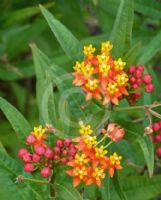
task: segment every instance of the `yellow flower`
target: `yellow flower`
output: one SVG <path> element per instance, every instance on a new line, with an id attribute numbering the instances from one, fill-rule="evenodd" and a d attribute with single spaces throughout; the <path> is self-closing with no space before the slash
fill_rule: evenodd
<path id="1" fill-rule="evenodd" d="M 127 74 L 123 73 L 124 74 L 118 74 L 117 77 L 117 82 L 119 86 L 123 86 L 128 82 L 128 78 Z"/>
<path id="2" fill-rule="evenodd" d="M 83 136 L 92 134 L 93 130 L 92 130 L 90 125 L 85 126 L 83 123 L 84 122 L 81 122 L 80 129 L 80 134 L 83 135 Z"/>
<path id="3" fill-rule="evenodd" d="M 117 70 L 123 70 L 125 65 L 126 65 L 126 62 L 123 62 L 121 58 L 117 59 L 119 60 L 114 61 L 116 71 Z"/>
<path id="4" fill-rule="evenodd" d="M 81 166 L 88 163 L 89 160 L 87 159 L 85 154 L 80 154 L 82 155 L 76 154 L 75 157 L 74 163 L 80 166 Z"/>
<path id="5" fill-rule="evenodd" d="M 86 135 L 84 138 L 84 142 L 85 142 L 88 148 L 92 148 L 93 146 L 97 144 L 96 136 L 92 136 Z"/>
<path id="6" fill-rule="evenodd" d="M 41 139 L 45 132 L 45 128 L 44 130 L 41 125 L 37 127 L 34 127 L 33 135 L 38 139 Z"/>
<path id="7" fill-rule="evenodd" d="M 90 89 L 92 91 L 93 91 L 98 87 L 97 82 L 98 84 L 98 80 L 96 79 L 92 80 L 88 80 L 87 84 L 86 82 L 86 87 Z"/>
<path id="8" fill-rule="evenodd" d="M 111 41 L 107 41 L 107 42 L 102 43 L 101 48 L 101 52 L 104 53 L 108 54 L 111 50 L 113 47 L 113 45 L 109 42 Z"/>
<path id="9" fill-rule="evenodd" d="M 84 67 L 84 62 L 81 62 L 81 63 L 77 61 L 74 67 L 72 68 L 77 72 L 81 72 L 83 67 Z"/>
<path id="10" fill-rule="evenodd" d="M 122 156 L 118 156 L 116 152 L 115 151 L 111 157 L 110 155 L 110 164 L 114 165 L 117 164 L 115 165 L 120 165 L 120 161 L 122 158 Z"/>
<path id="11" fill-rule="evenodd" d="M 94 169 L 94 171 L 92 175 L 97 181 L 99 181 L 104 178 L 105 178 L 105 175 L 104 170 L 97 167 Z"/>
<path id="12" fill-rule="evenodd" d="M 106 150 L 104 150 L 104 146 L 103 145 L 98 148 L 97 146 L 95 149 L 95 153 L 96 151 L 95 156 L 98 158 L 102 158 L 109 152 Z"/>
<path id="13" fill-rule="evenodd" d="M 107 87 L 107 92 L 108 90 L 109 94 L 113 95 L 114 93 L 118 92 L 117 83 L 109 83 Z"/>
<path id="14" fill-rule="evenodd" d="M 82 65 L 81 71 L 83 72 L 84 76 L 89 77 L 93 74 L 94 68 L 89 64 L 85 64 L 87 65 Z"/>
<path id="15" fill-rule="evenodd" d="M 78 166 L 74 168 L 74 176 L 77 176 L 81 179 L 85 178 L 83 177 L 86 176 L 88 174 L 86 169 L 85 166 L 81 167 L 78 167 Z"/>
<path id="16" fill-rule="evenodd" d="M 90 45 L 86 46 L 84 46 L 84 51 L 83 51 L 85 55 L 88 55 L 86 56 L 91 55 L 95 52 L 96 48 L 93 47 L 91 43 Z"/>

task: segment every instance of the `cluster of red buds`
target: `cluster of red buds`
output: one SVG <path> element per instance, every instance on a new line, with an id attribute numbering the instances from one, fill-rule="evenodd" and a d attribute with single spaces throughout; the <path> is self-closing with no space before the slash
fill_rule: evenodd
<path id="1" fill-rule="evenodd" d="M 156 122 L 151 125 L 153 126 L 151 126 L 155 135 L 151 138 L 153 138 L 153 142 L 156 143 L 157 147 L 156 148 L 156 153 L 158 157 L 161 157 L 161 121 L 157 122 Z"/>
<path id="2" fill-rule="evenodd" d="M 144 74 L 144 66 L 140 65 L 141 66 L 137 66 L 131 65 L 128 71 L 129 77 L 130 89 L 129 89 L 131 92 L 127 98 L 131 106 L 132 105 L 138 101 L 142 94 L 143 89 L 145 88 L 145 91 L 149 93 L 153 92 L 154 88 L 153 84 L 152 83 L 152 78 L 150 74 Z"/>
<path id="3" fill-rule="evenodd" d="M 24 163 L 24 171 L 29 172 L 33 172 L 37 170 L 41 170 L 41 176 L 45 178 L 49 177 L 51 175 L 51 171 L 56 164 L 66 164 L 69 160 L 73 159 L 76 152 L 76 150 L 75 146 L 69 138 L 67 138 L 63 140 L 60 139 L 56 140 L 55 145 L 54 147 L 49 144 L 48 143 L 46 139 L 49 135 L 53 129 L 49 129 L 48 127 L 42 128 L 42 126 L 38 126 L 40 127 L 34 127 L 34 128 L 33 132 L 28 135 L 26 139 L 26 143 L 28 147 L 29 148 L 21 148 L 18 153 L 18 155 L 22 160 Z"/>

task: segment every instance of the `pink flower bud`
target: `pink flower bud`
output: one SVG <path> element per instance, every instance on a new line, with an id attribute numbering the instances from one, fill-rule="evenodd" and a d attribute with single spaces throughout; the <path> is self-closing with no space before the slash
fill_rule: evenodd
<path id="1" fill-rule="evenodd" d="M 156 154 L 159 156 L 157 157 L 161 157 L 161 147 L 160 147 L 156 149 Z"/>
<path id="2" fill-rule="evenodd" d="M 41 176 L 45 178 L 48 178 L 50 175 L 50 168 L 48 167 L 44 167 L 41 171 Z"/>
<path id="3" fill-rule="evenodd" d="M 35 154 L 32 155 L 32 161 L 35 162 L 39 162 L 40 160 L 40 156 L 39 155 L 35 153 Z"/>
<path id="4" fill-rule="evenodd" d="M 142 76 L 142 72 L 141 71 L 137 69 L 134 74 L 134 75 L 136 78 L 140 78 Z"/>
<path id="5" fill-rule="evenodd" d="M 26 143 L 31 145 L 35 143 L 36 141 L 36 137 L 35 136 L 31 134 L 32 135 L 27 136 Z"/>
<path id="6" fill-rule="evenodd" d="M 23 158 L 23 155 L 30 152 L 26 149 L 25 148 L 21 148 L 18 152 L 18 156 L 21 158 Z"/>
<path id="7" fill-rule="evenodd" d="M 54 160 L 60 160 L 60 157 L 58 155 L 54 155 Z"/>
<path id="8" fill-rule="evenodd" d="M 152 124 L 152 128 L 155 132 L 156 131 L 160 130 L 161 126 L 159 122 L 154 123 Z"/>
<path id="9" fill-rule="evenodd" d="M 76 153 L 76 149 L 75 148 L 71 148 L 69 151 L 69 155 L 72 156 L 74 156 Z"/>
<path id="10" fill-rule="evenodd" d="M 67 150 L 63 150 L 62 153 L 63 156 L 67 156 L 68 152 Z"/>
<path id="11" fill-rule="evenodd" d="M 136 68 L 136 67 L 132 65 L 132 67 L 131 65 L 128 71 L 131 75 L 132 74 L 135 72 Z"/>
<path id="12" fill-rule="evenodd" d="M 38 146 L 37 148 L 36 146 L 35 152 L 39 155 L 43 155 L 45 152 L 45 148 L 42 146 Z"/>
<path id="13" fill-rule="evenodd" d="M 147 84 L 146 87 L 146 91 L 150 93 L 154 91 L 154 87 L 153 84 L 149 83 L 151 84 Z"/>
<path id="14" fill-rule="evenodd" d="M 59 154 L 60 152 L 60 148 L 56 146 L 57 147 L 54 147 L 53 151 L 55 152 L 53 153 Z"/>
<path id="15" fill-rule="evenodd" d="M 161 142 L 161 135 L 157 135 L 156 137 L 155 135 L 155 142 L 157 143 Z"/>
<path id="16" fill-rule="evenodd" d="M 28 153 L 27 153 L 23 155 L 22 159 L 23 161 L 29 163 L 27 162 L 31 162 L 31 155 Z"/>
<path id="17" fill-rule="evenodd" d="M 53 152 L 51 148 L 46 148 L 46 150 L 44 154 L 45 157 L 48 158 L 52 158 L 53 156 Z"/>
<path id="18" fill-rule="evenodd" d="M 58 147 L 62 147 L 63 145 L 63 141 L 59 139 L 59 140 L 56 141 L 56 146 Z"/>
<path id="19" fill-rule="evenodd" d="M 67 148 L 71 143 L 71 139 L 67 138 L 65 139 L 64 140 L 64 144 Z"/>
<path id="20" fill-rule="evenodd" d="M 24 165 L 24 171 L 27 172 L 33 172 L 34 168 L 34 165 L 30 163 L 28 163 Z"/>
<path id="21" fill-rule="evenodd" d="M 147 74 L 146 73 L 142 79 L 145 84 L 147 84 L 151 83 L 152 79 L 151 75 Z"/>
<path id="22" fill-rule="evenodd" d="M 63 165 L 67 163 L 67 159 L 66 158 L 62 158 L 61 160 L 61 164 L 63 164 Z"/>
<path id="23" fill-rule="evenodd" d="M 141 65 L 137 67 L 140 72 L 143 73 L 144 71 L 144 66 Z"/>

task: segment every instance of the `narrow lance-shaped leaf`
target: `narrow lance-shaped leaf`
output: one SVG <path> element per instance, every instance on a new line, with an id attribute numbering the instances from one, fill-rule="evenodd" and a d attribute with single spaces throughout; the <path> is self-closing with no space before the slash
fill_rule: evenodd
<path id="1" fill-rule="evenodd" d="M 133 23 L 133 4 L 133 0 L 121 0 L 116 17 L 112 32 L 110 38 L 114 46 L 113 53 L 115 57 L 121 56 L 130 48 L 131 38 L 132 29 Z"/>
<path id="2" fill-rule="evenodd" d="M 73 60 L 80 59 L 82 56 L 82 52 L 81 54 L 82 48 L 81 50 L 80 44 L 79 42 L 71 32 L 60 22 L 48 11 L 42 6 L 40 4 L 40 8 L 46 20 L 55 36 L 63 49 L 69 57 L 70 58 Z"/>
<path id="3" fill-rule="evenodd" d="M 4 99 L 1 96 L 0 99 L 0 108 L 3 112 L 4 114 L 11 124 L 13 128 L 17 134 L 18 139 L 22 141 L 22 142 L 26 141 L 24 140 L 26 136 L 27 135 L 31 132 L 31 128 L 29 123 L 28 122 L 24 117 L 17 109 Z"/>

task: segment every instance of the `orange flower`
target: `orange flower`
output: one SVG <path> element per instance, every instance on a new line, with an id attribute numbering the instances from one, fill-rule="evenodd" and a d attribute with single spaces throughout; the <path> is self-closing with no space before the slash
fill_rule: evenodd
<path id="1" fill-rule="evenodd" d="M 111 55 L 110 52 L 113 46 L 108 40 L 107 42 L 101 44 L 101 53 L 97 55 L 94 54 L 96 49 L 90 44 L 89 46 L 85 46 L 84 49 L 84 53 L 86 56 L 85 60 L 81 63 L 77 61 L 75 66 L 73 67 L 75 71 L 73 74 L 74 77 L 73 84 L 77 86 L 81 86 L 82 90 L 86 93 L 86 100 L 91 100 L 89 99 L 95 98 L 101 100 L 102 100 L 103 105 L 104 105 L 111 101 L 114 104 L 118 105 L 119 101 L 123 96 L 124 95 L 128 95 L 127 89 L 126 89 L 128 82 L 128 77 L 125 71 L 124 70 L 126 63 L 121 60 L 123 59 L 119 58 L 118 60 L 114 60 Z"/>
<path id="2" fill-rule="evenodd" d="M 121 140 L 123 138 L 125 134 L 125 130 L 117 124 L 115 123 L 110 123 L 107 128 L 107 130 L 105 129 L 102 130 L 102 133 L 108 136 L 112 141 L 117 142 Z"/>

